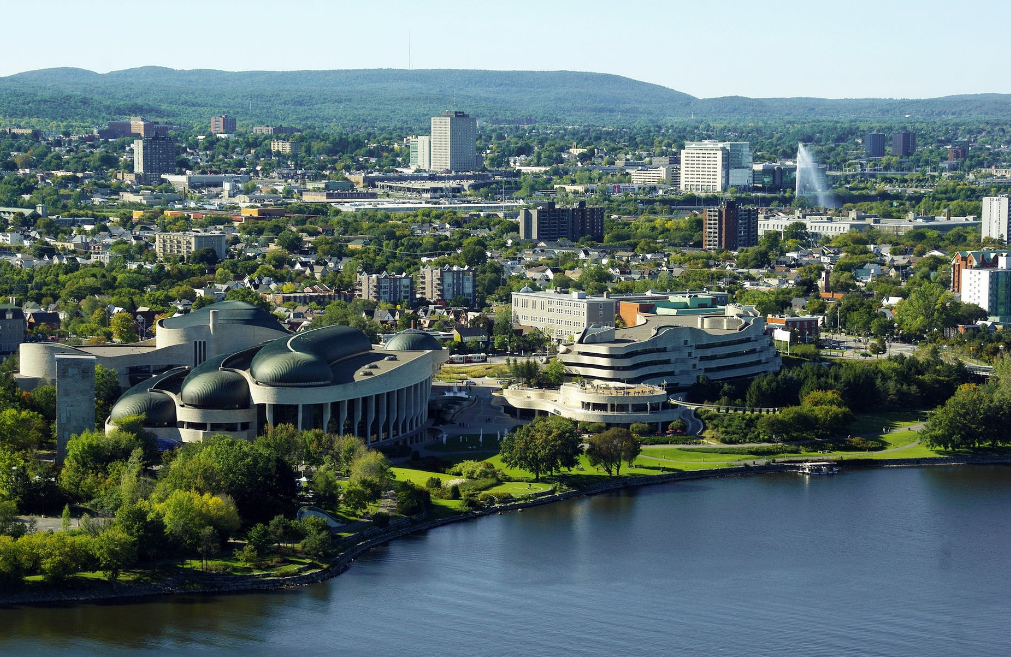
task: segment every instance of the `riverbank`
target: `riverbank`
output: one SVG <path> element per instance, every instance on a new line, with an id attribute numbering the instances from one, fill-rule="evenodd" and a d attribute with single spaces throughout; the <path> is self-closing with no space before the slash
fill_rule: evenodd
<path id="1" fill-rule="evenodd" d="M 796 470 L 796 463 L 779 463 L 762 465 L 708 469 L 605 480 L 580 489 L 555 493 L 433 519 L 399 518 L 383 530 L 378 530 L 343 548 L 326 568 L 287 577 L 218 575 L 168 579 L 163 582 L 138 584 L 122 583 L 114 587 L 51 591 L 22 591 L 0 595 L 0 605 L 45 605 L 183 594 L 236 593 L 290 589 L 321 582 L 339 575 L 348 569 L 356 558 L 375 548 L 401 537 L 430 530 L 453 523 L 573 499 L 626 489 L 686 481 L 766 474 Z M 1011 464 L 1011 456 L 973 456 L 879 460 L 871 459 L 847 459 L 841 463 L 844 469 L 902 467 Z"/>

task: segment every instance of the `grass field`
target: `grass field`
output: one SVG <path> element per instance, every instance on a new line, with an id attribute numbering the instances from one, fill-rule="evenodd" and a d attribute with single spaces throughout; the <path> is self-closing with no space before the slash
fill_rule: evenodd
<path id="1" fill-rule="evenodd" d="M 452 452 L 473 450 L 478 451 L 485 451 L 494 450 L 497 454 L 498 446 L 498 438 L 496 433 L 484 433 L 483 443 L 479 434 L 473 434 L 448 437 L 445 445 L 440 441 L 426 445 L 426 449 L 433 452 Z"/>
<path id="2" fill-rule="evenodd" d="M 926 421 L 926 412 L 907 412 L 905 413 L 882 413 L 860 414 L 852 424 L 848 427 L 847 431 L 854 435 L 877 434 L 885 427 L 892 430 Z"/>

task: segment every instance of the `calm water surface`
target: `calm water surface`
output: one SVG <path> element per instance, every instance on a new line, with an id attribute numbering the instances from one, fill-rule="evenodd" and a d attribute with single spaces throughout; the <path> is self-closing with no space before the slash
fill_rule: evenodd
<path id="1" fill-rule="evenodd" d="M 1011 579 L 1007 548 L 1011 543 L 1011 469 L 999 466 L 878 470 L 823 477 L 780 475 L 675 484 L 569 502 L 445 527 L 397 542 L 361 558 L 340 578 L 298 591 L 248 595 L 179 597 L 148 602 L 0 609 L 0 655 L 179 653 L 382 655 L 599 655 L 654 654 L 697 655 L 1010 655 Z"/>

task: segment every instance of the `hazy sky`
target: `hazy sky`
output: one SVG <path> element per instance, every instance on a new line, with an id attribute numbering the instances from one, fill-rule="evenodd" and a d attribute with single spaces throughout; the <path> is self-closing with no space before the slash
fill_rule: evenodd
<path id="1" fill-rule="evenodd" d="M 1011 19 L 1011 0 L 651 0 L 568 1 L 358 0 L 351 2 L 312 0 L 180 0 L 115 2 L 110 0 L 52 0 L 32 6 L 16 0 L 0 0 L 7 20 L 0 74 L 70 65 L 102 72 L 150 64 L 182 69 L 266 70 L 373 68 L 407 68 L 409 61 L 414 68 L 576 70 L 612 73 L 662 85 L 697 96 L 930 97 L 962 93 L 1011 92 L 1011 79 L 1005 72 L 1007 41 L 1003 34 Z M 44 7 L 47 19 L 27 18 Z M 17 29 L 17 15 L 23 12 L 28 23 Z"/>

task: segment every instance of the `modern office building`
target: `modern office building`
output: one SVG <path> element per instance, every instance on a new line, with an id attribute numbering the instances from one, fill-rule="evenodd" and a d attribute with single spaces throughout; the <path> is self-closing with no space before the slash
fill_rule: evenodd
<path id="1" fill-rule="evenodd" d="M 232 134 L 236 132 L 236 118 L 225 115 L 215 116 L 210 119 L 210 131 L 214 134 Z"/>
<path id="2" fill-rule="evenodd" d="M 18 351 L 25 338 L 26 324 L 25 314 L 21 308 L 14 305 L 5 304 L 0 306 L 0 354 L 10 354 Z"/>
<path id="3" fill-rule="evenodd" d="M 765 319 L 753 308 L 732 305 L 708 314 L 646 315 L 638 325 L 626 328 L 590 326 L 579 335 L 573 344 L 560 345 L 558 358 L 565 364 L 567 374 L 595 383 L 657 384 L 668 390 L 685 390 L 696 382 L 699 376 L 705 375 L 712 380 L 725 380 L 749 377 L 780 370 L 781 362 L 770 336 L 765 333 Z"/>
<path id="4" fill-rule="evenodd" d="M 374 347 L 361 330 L 337 325 L 314 329 L 206 359 L 195 367 L 173 369 L 132 387 L 115 404 L 105 426 L 109 427 L 119 418 L 144 413 L 144 427 L 161 438 L 184 442 L 198 442 L 209 436 L 221 434 L 250 440 L 270 426 L 289 423 L 300 429 L 318 429 L 341 434 L 351 434 L 377 445 L 408 444 L 424 441 L 433 376 L 447 357 L 436 339 L 421 331 L 406 331 L 393 337 L 384 348 Z"/>
<path id="5" fill-rule="evenodd" d="M 146 120 L 142 117 L 132 117 L 130 120 L 130 134 L 144 138 L 149 137 L 168 137 L 168 125 L 158 123 Z"/>
<path id="6" fill-rule="evenodd" d="M 752 185 L 753 189 L 768 192 L 777 191 L 785 189 L 795 189 L 796 185 L 797 171 L 796 165 L 792 164 L 768 163 L 753 164 L 753 180 Z"/>
<path id="7" fill-rule="evenodd" d="M 557 207 L 554 202 L 543 202 L 531 208 L 521 209 L 519 213 L 519 228 L 520 238 L 526 240 L 557 240 L 563 238 L 576 241 L 587 235 L 598 241 L 603 241 L 604 231 L 604 209 L 599 206 L 587 206 L 583 200 L 574 206 L 568 207 Z"/>
<path id="8" fill-rule="evenodd" d="M 590 326 L 614 327 L 615 322 L 615 301 L 607 297 L 588 295 L 584 292 L 576 291 L 567 294 L 559 291 L 537 292 L 526 286 L 519 292 L 512 292 L 512 319 L 514 328 L 537 328 L 552 338 L 561 341 L 580 334 Z"/>
<path id="9" fill-rule="evenodd" d="M 892 135 L 892 155 L 899 157 L 911 156 L 916 150 L 916 141 L 915 134 L 906 130 L 902 130 Z"/>
<path id="10" fill-rule="evenodd" d="M 478 169 L 478 162 L 476 150 L 477 126 L 475 118 L 468 116 L 465 112 L 447 110 L 437 117 L 431 117 L 431 158 L 430 169 L 434 171 L 472 171 Z"/>
<path id="11" fill-rule="evenodd" d="M 145 182 L 152 183 L 158 183 L 162 174 L 174 174 L 176 167 L 176 148 L 174 143 L 166 137 L 158 136 L 140 138 L 134 141 L 134 174 Z"/>
<path id="12" fill-rule="evenodd" d="M 681 154 L 680 190 L 691 192 L 723 192 L 732 187 L 742 190 L 749 190 L 753 183 L 753 164 L 749 142 L 719 142 L 710 139 L 698 142 L 687 142 Z"/>
<path id="13" fill-rule="evenodd" d="M 989 237 L 998 240 L 1001 244 L 1006 244 L 1011 233 L 1011 225 L 1009 221 L 1011 217 L 1011 198 L 1007 194 L 994 197 L 986 197 L 982 198 L 981 225 L 981 237 L 984 239 Z"/>
<path id="14" fill-rule="evenodd" d="M 465 300 L 468 306 L 473 306 L 475 302 L 475 271 L 467 267 L 451 266 L 447 265 L 441 268 L 422 267 L 419 272 L 417 283 L 417 295 L 431 302 L 448 302 L 459 298 Z"/>
<path id="15" fill-rule="evenodd" d="M 679 184 L 680 180 L 680 171 L 678 165 L 663 165 L 659 166 L 632 170 L 630 173 L 631 177 L 631 183 L 635 185 Z"/>
<path id="16" fill-rule="evenodd" d="M 989 317 L 1000 322 L 1011 322 L 1011 256 L 1005 252 L 996 257 L 996 263 L 994 267 L 965 269 L 961 271 L 961 302 L 974 304 L 986 311 Z"/>
<path id="17" fill-rule="evenodd" d="M 432 162 L 431 158 L 432 150 L 432 142 L 430 136 L 417 136 L 411 138 L 409 142 L 410 154 L 410 168 L 417 170 L 422 170 L 427 171 L 432 169 Z"/>
<path id="18" fill-rule="evenodd" d="M 373 274 L 359 273 L 356 278 L 356 287 L 355 294 L 357 298 L 408 306 L 414 303 L 415 298 L 413 278 L 408 274 L 391 274 L 383 271 L 381 274 Z"/>
<path id="19" fill-rule="evenodd" d="M 222 232 L 187 232 L 185 233 L 156 233 L 155 238 L 155 250 L 159 259 L 163 260 L 175 257 L 187 258 L 195 251 L 207 248 L 213 249 L 217 255 L 219 260 L 223 260 L 227 256 L 226 237 Z"/>
<path id="20" fill-rule="evenodd" d="M 759 210 L 755 207 L 746 207 L 735 201 L 726 201 L 718 208 L 708 208 L 703 211 L 704 231 L 704 248 L 716 250 L 729 250 L 734 251 L 744 248 L 758 245 L 758 232 Z"/>
<path id="21" fill-rule="evenodd" d="M 883 133 L 875 132 L 866 135 L 864 146 L 865 150 L 865 155 L 870 158 L 879 158 L 884 157 L 886 150 L 886 138 Z"/>

